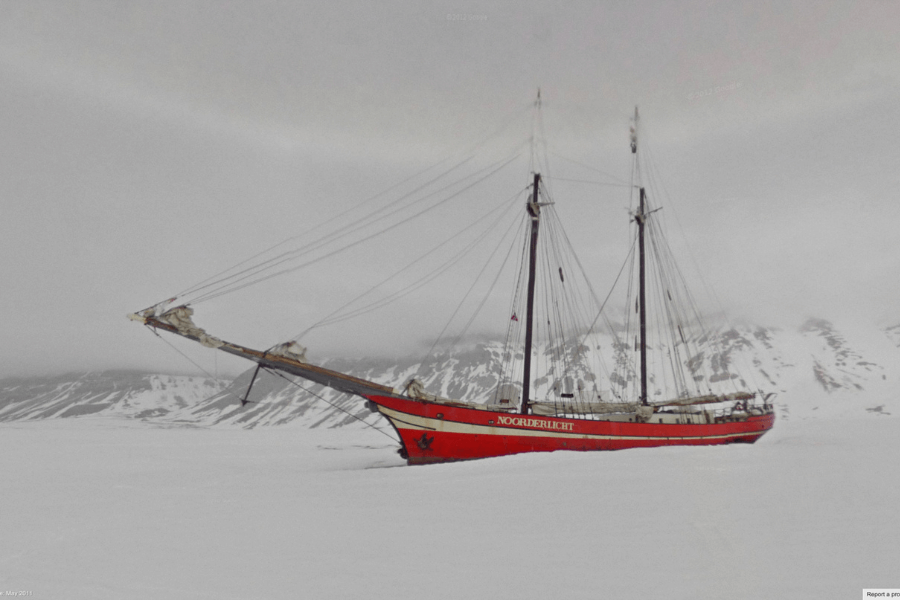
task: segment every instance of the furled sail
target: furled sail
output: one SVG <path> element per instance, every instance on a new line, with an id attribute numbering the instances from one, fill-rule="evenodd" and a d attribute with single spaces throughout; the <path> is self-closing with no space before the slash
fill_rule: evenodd
<path id="1" fill-rule="evenodd" d="M 199 342 L 205 346 L 219 349 L 230 354 L 253 361 L 264 367 L 286 372 L 341 391 L 362 396 L 373 393 L 399 395 L 394 388 L 351 376 L 305 362 L 305 349 L 294 342 L 279 345 L 268 351 L 260 351 L 224 341 L 209 335 L 203 329 L 196 326 L 192 320 L 193 310 L 186 306 L 181 306 L 157 316 L 152 308 L 142 312 L 129 314 L 130 319 L 141 322 L 152 328 L 165 330 Z"/>

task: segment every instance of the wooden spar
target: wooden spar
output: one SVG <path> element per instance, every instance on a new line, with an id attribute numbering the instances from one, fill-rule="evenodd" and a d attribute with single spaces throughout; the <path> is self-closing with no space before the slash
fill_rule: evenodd
<path id="1" fill-rule="evenodd" d="M 642 405 L 646 405 L 648 401 L 647 388 L 646 317 L 645 278 L 645 251 L 644 238 L 645 212 L 645 189 L 640 187 L 640 200 L 638 213 L 635 219 L 638 223 L 639 235 L 639 302 L 640 336 L 641 384 L 640 400 Z"/>
<path id="2" fill-rule="evenodd" d="M 387 394 L 391 396 L 398 396 L 393 388 L 310 364 L 287 357 L 253 349 L 224 341 L 218 349 L 231 354 L 255 362 L 261 366 L 286 372 L 343 392 L 365 397 L 372 393 Z M 138 320 L 155 329 L 162 329 L 198 342 L 199 338 L 179 331 L 175 326 L 159 320 L 155 317 L 143 317 Z"/>
<path id="3" fill-rule="evenodd" d="M 250 392 L 255 381 L 262 366 L 262 364 L 258 363 L 244 397 L 241 401 L 241 405 L 244 406 L 248 403 L 253 402 L 248 400 Z"/>
<path id="4" fill-rule="evenodd" d="M 638 226 L 639 262 L 639 294 L 638 307 L 640 326 L 639 348 L 640 352 L 641 376 L 640 404 L 648 405 L 647 383 L 646 326 L 645 266 L 644 226 L 646 218 L 645 209 L 645 189 L 641 186 L 638 213 L 634 216 Z M 637 161 L 637 131 L 639 118 L 638 107 L 635 106 L 634 118 L 631 130 L 631 150 Z"/>
<path id="5" fill-rule="evenodd" d="M 527 210 L 531 218 L 531 231 L 528 287 L 527 296 L 526 333 L 524 356 L 523 392 L 521 410 L 521 414 L 528 414 L 530 397 L 530 377 L 533 331 L 533 316 L 537 243 L 538 237 L 540 208 L 539 203 L 539 192 L 540 174 L 534 173 L 533 194 L 530 202 L 527 206 Z"/>

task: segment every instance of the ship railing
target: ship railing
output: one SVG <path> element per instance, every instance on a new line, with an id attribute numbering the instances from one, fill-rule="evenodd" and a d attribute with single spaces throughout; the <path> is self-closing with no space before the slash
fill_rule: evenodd
<path id="1" fill-rule="evenodd" d="M 757 394 L 748 392 L 738 392 L 733 394 L 699 396 L 652 402 L 647 407 L 634 402 L 589 402 L 585 403 L 549 402 L 530 402 L 532 413 L 538 415 L 589 419 L 605 415 L 626 414 L 634 414 L 646 420 L 655 413 L 675 414 L 694 417 L 709 421 L 744 418 L 762 415 L 773 412 L 773 407 L 769 400 L 771 394 L 761 398 Z"/>

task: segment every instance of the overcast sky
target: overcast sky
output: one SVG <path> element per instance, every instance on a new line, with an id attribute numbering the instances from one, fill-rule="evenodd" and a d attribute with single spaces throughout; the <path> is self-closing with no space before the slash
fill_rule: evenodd
<path id="1" fill-rule="evenodd" d="M 447 157 L 457 156 L 510 116 L 526 111 L 541 86 L 548 139 L 572 157 L 628 179 L 628 118 L 638 104 L 665 186 L 705 281 L 734 315 L 767 325 L 798 326 L 806 317 L 861 318 L 884 325 L 900 323 L 900 259 L 898 253 L 900 167 L 900 2 L 433 2 L 60 2 L 0 2 L 0 266 L 3 316 L 0 376 L 118 367 L 191 371 L 195 368 L 124 315 L 142 309 Z M 325 314 L 340 294 L 354 294 L 352 257 L 342 257 L 303 275 L 309 294 L 242 296 L 226 308 L 240 306 L 246 342 L 267 346 L 294 335 Z M 373 352 L 363 340 L 392 340 L 390 352 L 408 350 L 409 323 L 381 320 L 371 334 L 363 322 L 318 340 L 324 352 Z M 624 202 L 612 197 L 609 216 L 572 200 L 576 219 L 625 219 Z M 198 307 L 197 324 L 221 323 L 224 317 L 211 303 Z M 235 369 L 201 349 L 194 357 L 207 369 Z M 399 266 L 400 256 L 388 252 L 381 262 L 386 275 Z M 431 319 L 425 306 L 415 319 Z"/>

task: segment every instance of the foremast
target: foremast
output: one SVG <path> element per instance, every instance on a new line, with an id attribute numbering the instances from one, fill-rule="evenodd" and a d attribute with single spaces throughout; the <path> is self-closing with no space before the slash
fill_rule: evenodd
<path id="1" fill-rule="evenodd" d="M 529 270 L 527 294 L 526 324 L 524 358 L 523 388 L 521 410 L 521 414 L 528 414 L 530 401 L 531 360 L 532 356 L 534 299 L 536 272 L 537 246 L 540 216 L 539 191 L 541 175 L 535 172 L 533 182 L 533 192 L 526 207 L 531 220 L 531 227 L 529 257 Z"/>
<path id="2" fill-rule="evenodd" d="M 635 218 L 638 228 L 639 264 L 639 335 L 640 363 L 640 404 L 648 405 L 647 378 L 647 351 L 646 328 L 646 273 L 645 250 L 645 223 L 647 214 L 645 210 L 645 187 L 639 187 L 639 206 Z M 637 161 L 637 142 L 638 108 L 635 106 L 634 125 L 631 131 L 631 149 Z"/>

